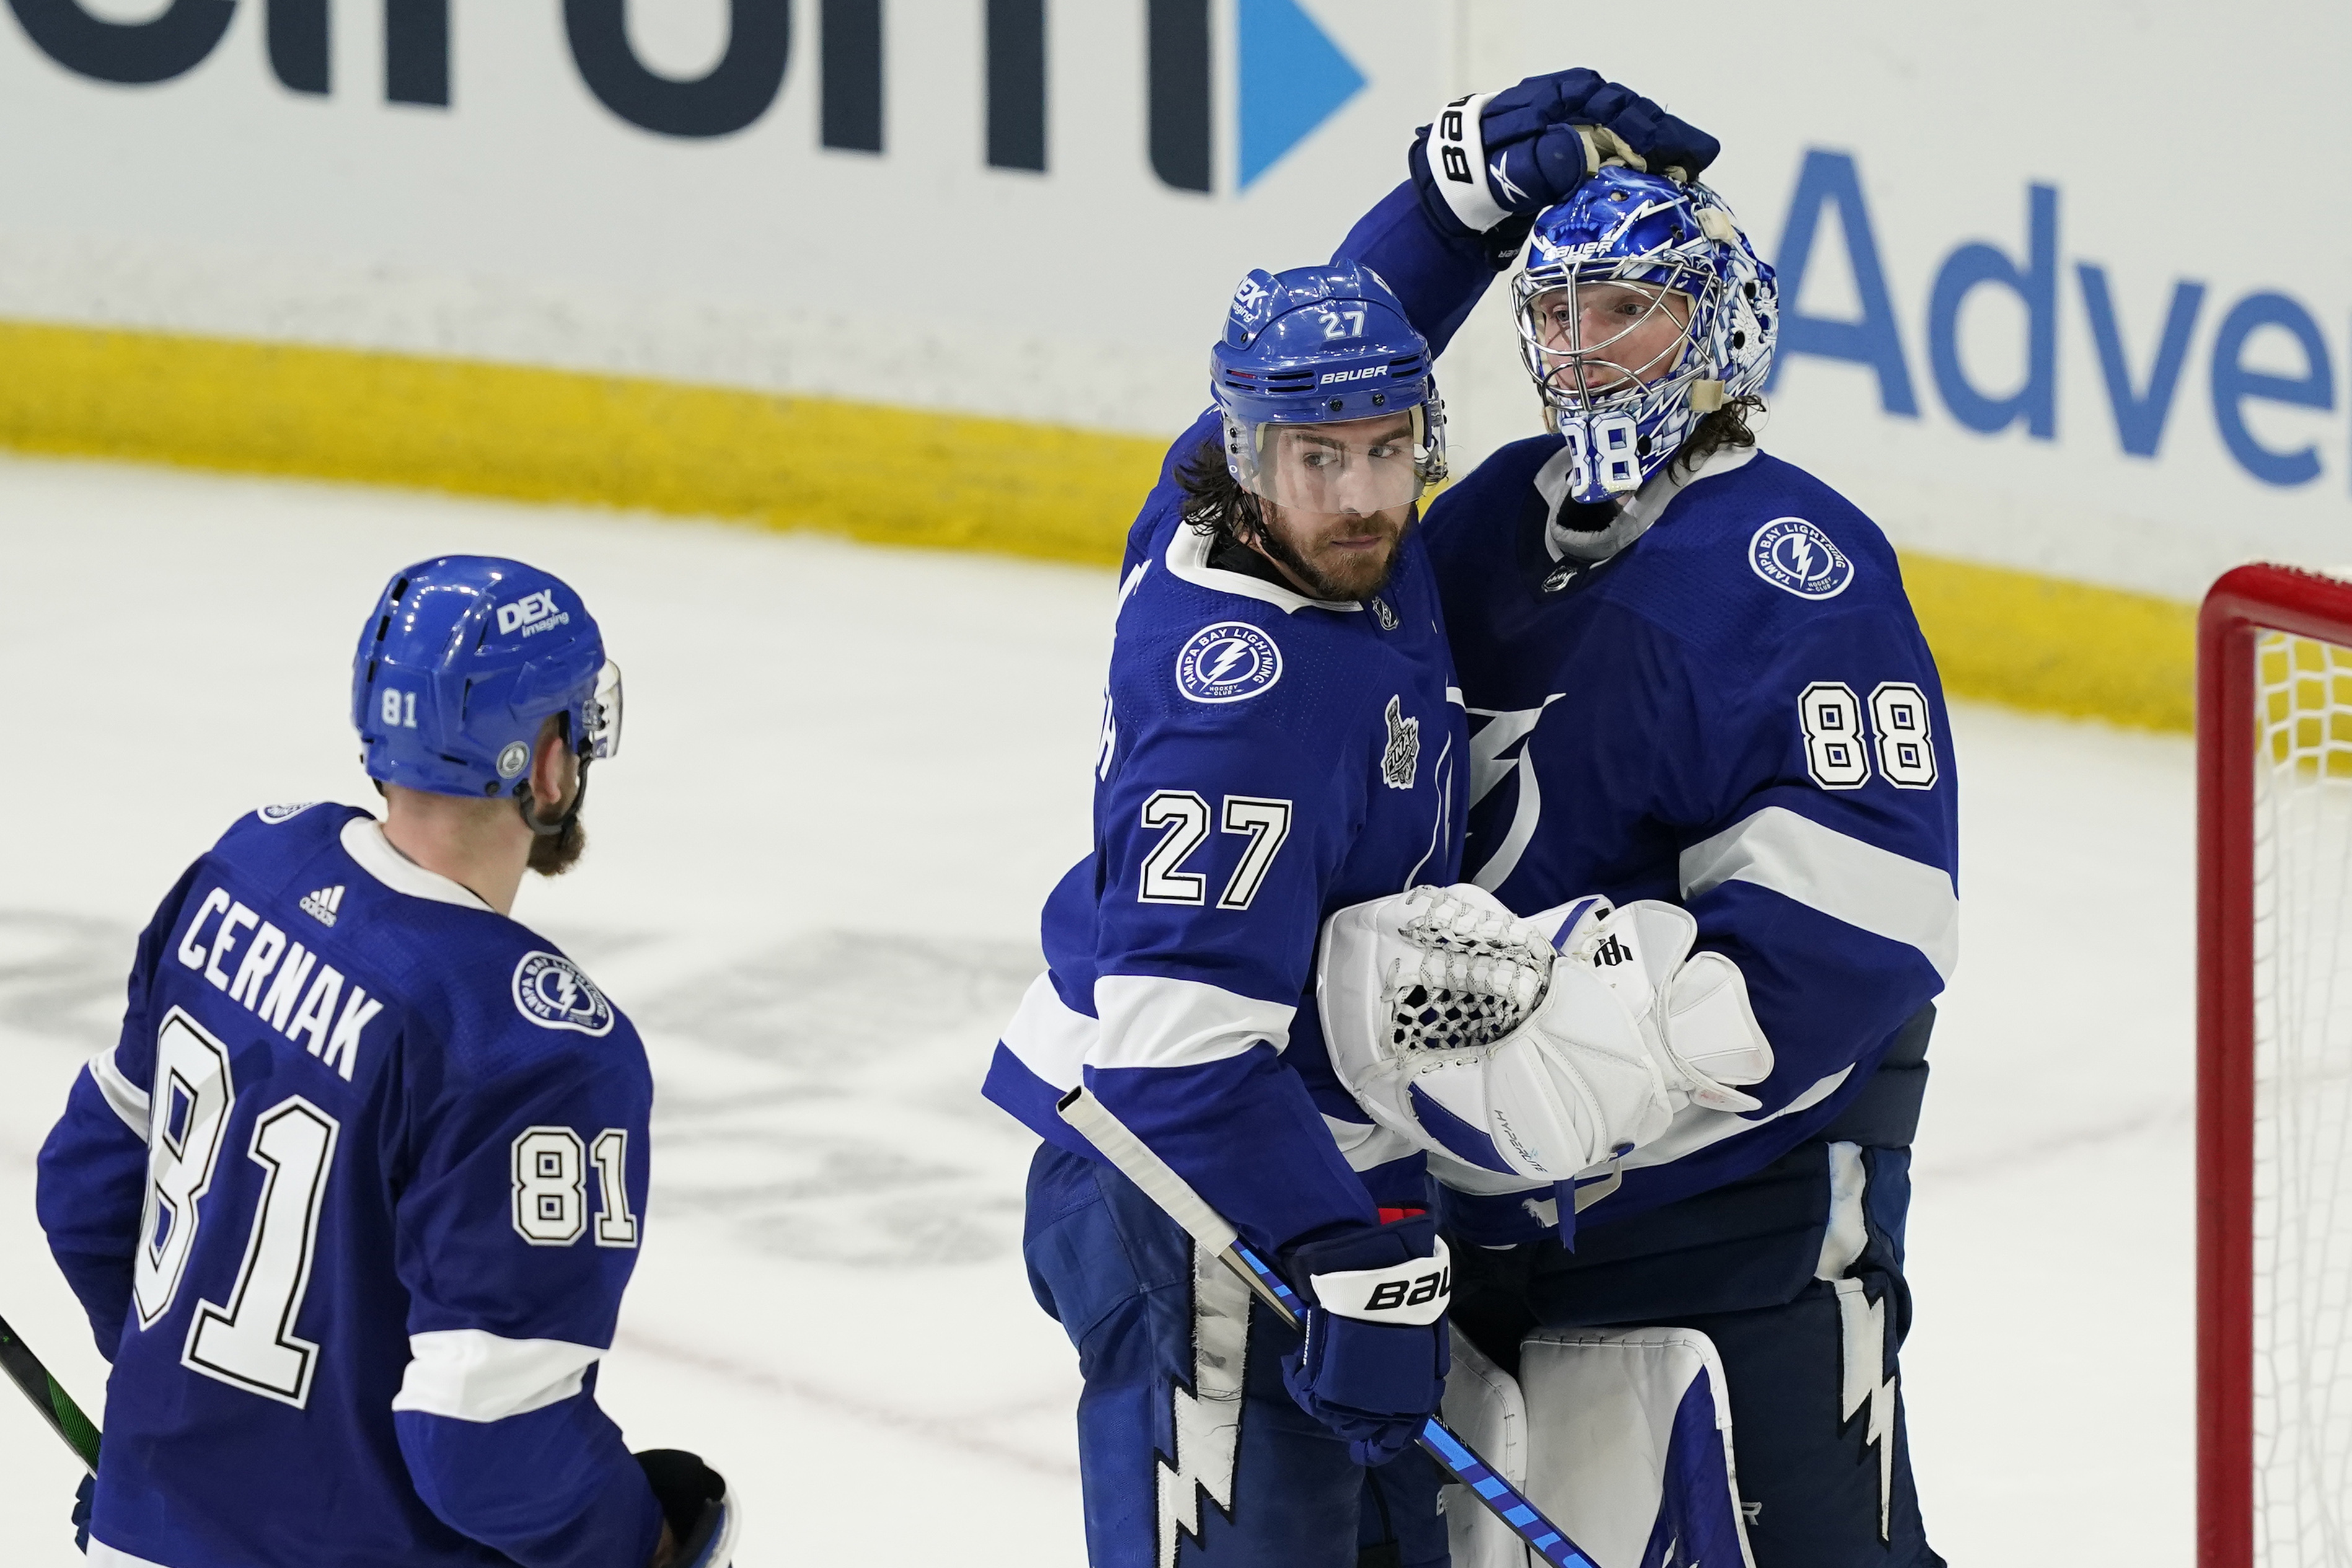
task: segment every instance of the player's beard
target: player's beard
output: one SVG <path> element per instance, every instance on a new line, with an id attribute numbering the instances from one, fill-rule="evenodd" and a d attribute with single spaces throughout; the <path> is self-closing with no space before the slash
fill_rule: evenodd
<path id="1" fill-rule="evenodd" d="M 527 863 L 530 870 L 547 877 L 561 876 L 572 868 L 584 853 L 587 839 L 583 823 L 574 815 L 558 833 L 533 836 Z"/>
<path id="2" fill-rule="evenodd" d="M 1394 524 L 1386 551 L 1374 557 L 1368 553 L 1360 557 L 1325 548 L 1315 552 L 1320 563 L 1311 558 L 1292 541 L 1277 509 L 1261 500 L 1265 521 L 1256 532 L 1255 543 L 1318 600 L 1357 601 L 1379 593 L 1387 584 L 1401 555 L 1403 541 L 1417 521 L 1417 508 L 1404 508 L 1402 520 Z M 1391 512 L 1370 514 L 1386 528 Z"/>
<path id="3" fill-rule="evenodd" d="M 572 868 L 585 852 L 586 835 L 581 814 L 586 783 L 586 764 L 583 761 L 571 796 L 546 814 L 535 813 L 528 798 L 522 804 L 526 821 L 535 828 L 527 861 L 528 869 L 545 877 L 561 876 Z M 550 826 L 554 819 L 562 822 L 562 829 L 551 832 L 538 830 Z"/>

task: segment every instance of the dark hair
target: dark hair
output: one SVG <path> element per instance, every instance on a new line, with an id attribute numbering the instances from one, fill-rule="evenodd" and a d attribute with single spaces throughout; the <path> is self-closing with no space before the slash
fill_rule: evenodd
<path id="1" fill-rule="evenodd" d="M 1718 451 L 1727 448 L 1747 448 L 1756 446 L 1756 436 L 1748 422 L 1751 416 L 1766 410 L 1763 397 L 1751 394 L 1732 398 L 1718 408 L 1701 416 L 1672 461 L 1692 472 Z"/>
<path id="2" fill-rule="evenodd" d="M 1265 524 L 1257 498 L 1244 489 L 1232 474 L 1219 437 L 1204 438 L 1178 468 L 1176 476 L 1184 496 L 1183 516 L 1186 523 L 1203 535 L 1247 543 L 1258 538 Z"/>

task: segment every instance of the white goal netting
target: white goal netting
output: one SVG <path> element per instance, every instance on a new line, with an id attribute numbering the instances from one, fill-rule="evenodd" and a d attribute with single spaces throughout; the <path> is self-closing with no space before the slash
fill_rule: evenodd
<path id="1" fill-rule="evenodd" d="M 2271 632 L 2257 644 L 2259 746 L 2254 798 L 2255 1170 L 2253 1434 L 2255 1562 L 2270 1568 L 2352 1564 L 2352 647 Z"/>

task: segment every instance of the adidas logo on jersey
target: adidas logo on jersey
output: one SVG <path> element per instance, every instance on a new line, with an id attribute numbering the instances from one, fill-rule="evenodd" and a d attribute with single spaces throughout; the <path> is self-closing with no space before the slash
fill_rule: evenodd
<path id="1" fill-rule="evenodd" d="M 299 908 L 331 928 L 336 923 L 337 914 L 345 889 L 343 885 L 336 885 L 315 891 L 299 900 Z"/>

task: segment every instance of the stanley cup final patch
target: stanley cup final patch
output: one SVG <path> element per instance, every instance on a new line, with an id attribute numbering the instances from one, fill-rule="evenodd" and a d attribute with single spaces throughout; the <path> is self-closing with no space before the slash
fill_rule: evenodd
<path id="1" fill-rule="evenodd" d="M 1392 789 L 1410 789 L 1413 786 L 1420 748 L 1420 719 L 1402 715 L 1401 696 L 1392 696 L 1386 707 L 1384 715 L 1387 730 L 1387 740 L 1381 763 L 1383 783 Z"/>
<path id="2" fill-rule="evenodd" d="M 1822 601 L 1837 596 L 1849 585 L 1855 573 L 1853 562 L 1819 527 L 1801 518 L 1783 517 L 1769 521 L 1752 536 L 1748 552 L 1751 568 L 1766 583 L 1801 598 Z"/>
<path id="3" fill-rule="evenodd" d="M 1240 701 L 1261 694 L 1277 682 L 1282 671 L 1282 658 L 1277 645 L 1262 628 L 1246 622 L 1228 621 L 1211 624 L 1195 633 L 1181 648 L 1175 662 L 1175 678 L 1181 692 L 1192 701 L 1213 704 Z"/>

